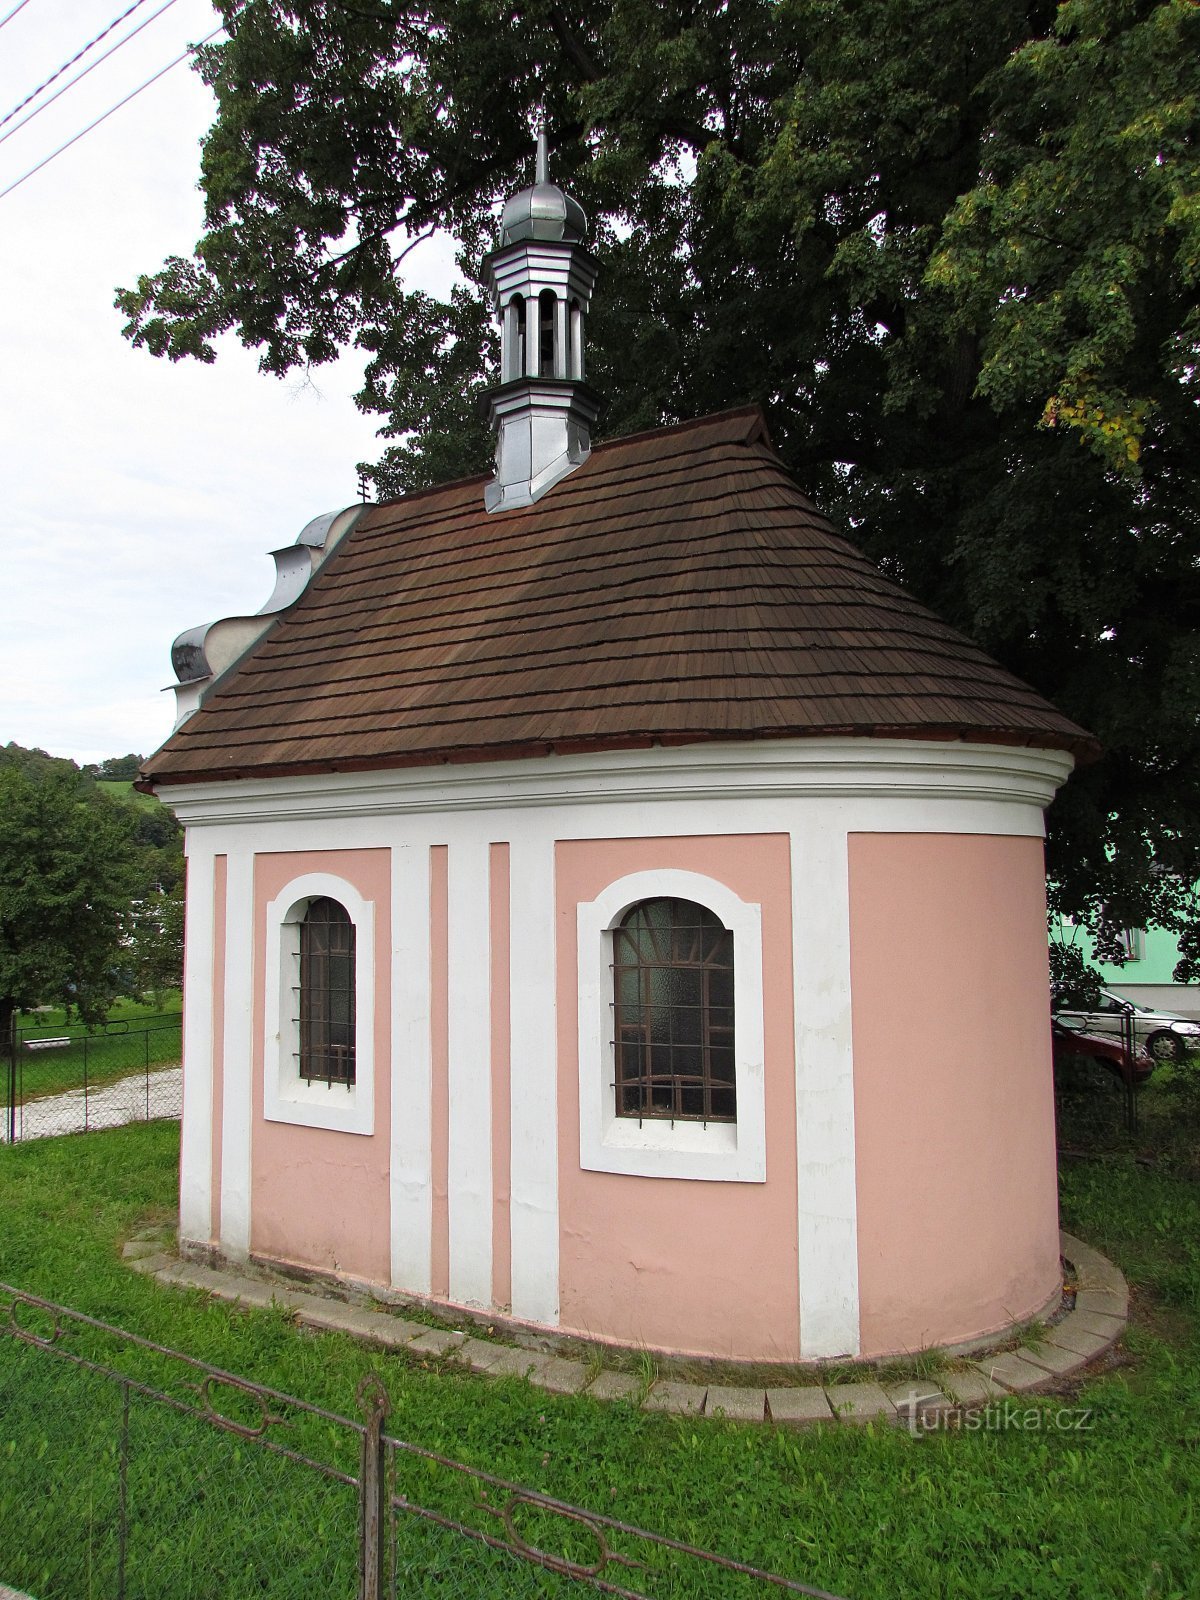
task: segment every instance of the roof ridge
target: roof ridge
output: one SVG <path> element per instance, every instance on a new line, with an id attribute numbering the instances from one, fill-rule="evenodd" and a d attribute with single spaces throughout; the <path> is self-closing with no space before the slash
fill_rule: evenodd
<path id="1" fill-rule="evenodd" d="M 592 446 L 588 460 L 617 448 L 668 435 L 695 431 L 723 420 L 743 417 L 753 425 L 747 428 L 744 438 L 732 442 L 750 444 L 762 440 L 771 456 L 776 460 L 762 409 L 756 402 L 744 406 L 730 408 L 683 421 L 602 440 Z M 373 511 L 414 502 L 432 495 L 445 493 L 490 481 L 493 472 L 488 470 L 416 489 L 375 503 L 369 509 Z M 526 511 L 529 507 L 515 508 Z"/>
<path id="2" fill-rule="evenodd" d="M 743 407 L 598 444 L 588 462 L 538 502 L 492 517 L 485 509 L 480 476 L 426 489 L 373 508 L 319 570 L 307 592 L 239 662 L 147 765 L 153 782 L 442 760 L 496 760 L 566 747 L 621 748 L 640 743 L 857 734 L 878 738 L 950 738 L 1035 744 L 1094 755 L 1092 738 L 875 564 L 806 497 L 771 446 L 760 409 Z"/>

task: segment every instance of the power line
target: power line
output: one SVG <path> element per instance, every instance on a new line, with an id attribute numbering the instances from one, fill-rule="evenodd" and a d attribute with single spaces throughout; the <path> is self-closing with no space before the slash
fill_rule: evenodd
<path id="1" fill-rule="evenodd" d="M 0 134 L 0 144 L 24 127 L 49 106 L 148 26 L 177 0 L 166 0 L 159 8 L 121 39 L 117 41 L 74 77 L 32 110 L 12 127 Z M 0 121 L 0 126 L 9 121 L 34 96 L 30 96 Z M 55 79 L 50 79 L 41 87 L 46 88 Z"/>
<path id="2" fill-rule="evenodd" d="M 181 54 L 128 94 L 16 180 L 0 191 L 0 199 L 4 198 L 97 127 L 139 94 L 151 86 L 169 71 L 194 54 L 204 45 L 224 30 L 221 25 L 196 44 L 191 46 Z"/>
<path id="3" fill-rule="evenodd" d="M 19 3 L 6 15 L 0 19 L 0 28 L 2 28 L 20 12 L 30 0 L 19 0 Z"/>
<path id="4" fill-rule="evenodd" d="M 96 44 L 100 42 L 122 22 L 143 4 L 146 0 L 133 0 L 132 4 L 116 18 L 98 35 L 86 44 L 39 86 L 32 91 L 16 106 L 0 119 L 0 127 L 13 119 L 20 111 L 87 54 Z"/>

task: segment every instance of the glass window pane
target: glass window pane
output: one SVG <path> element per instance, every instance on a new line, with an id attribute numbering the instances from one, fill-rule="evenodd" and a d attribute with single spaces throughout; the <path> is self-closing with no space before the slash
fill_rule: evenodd
<path id="1" fill-rule="evenodd" d="M 694 903 L 666 897 L 643 902 L 629 911 L 614 934 L 614 998 L 616 1050 L 616 1109 L 620 1116 L 736 1120 L 733 1041 L 733 937 L 712 912 Z"/>
<path id="2" fill-rule="evenodd" d="M 310 902 L 300 926 L 299 1022 L 300 1076 L 310 1081 L 347 1084 L 355 1082 L 355 930 L 345 907 L 325 896 Z"/>

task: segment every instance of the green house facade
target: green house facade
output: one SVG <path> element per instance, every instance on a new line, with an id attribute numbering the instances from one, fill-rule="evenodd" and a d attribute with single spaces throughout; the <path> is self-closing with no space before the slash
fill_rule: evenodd
<path id="1" fill-rule="evenodd" d="M 1105 986 L 1136 1003 L 1153 1008 L 1174 1011 L 1184 1016 L 1200 1020 L 1200 984 L 1175 983 L 1173 975 L 1179 956 L 1178 937 L 1166 929 L 1127 929 L 1124 938 L 1127 955 L 1123 965 L 1105 962 L 1096 962 Z M 1061 918 L 1053 941 L 1076 946 L 1090 963 L 1093 958 L 1093 945 L 1087 931 Z"/>

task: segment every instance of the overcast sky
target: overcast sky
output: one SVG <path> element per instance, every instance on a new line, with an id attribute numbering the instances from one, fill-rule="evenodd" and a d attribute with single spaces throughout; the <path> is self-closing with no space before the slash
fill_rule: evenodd
<path id="1" fill-rule="evenodd" d="M 158 268 L 168 254 L 190 255 L 201 226 L 198 143 L 212 118 L 212 98 L 185 61 L 0 201 L 0 745 L 11 740 L 83 761 L 158 747 L 172 726 L 170 642 L 185 627 L 260 608 L 273 586 L 271 549 L 290 542 L 311 517 L 356 500 L 356 462 L 378 455 L 374 424 L 352 404 L 362 360 L 351 354 L 305 378 L 281 381 L 258 373 L 256 355 L 227 336 L 213 366 L 157 360 L 123 340 L 113 291 Z M 142 0 L 127 21 L 17 117 L 0 125 L 0 192 L 220 24 L 208 0 L 171 0 L 160 16 L 11 138 L 19 119 L 159 8 L 164 0 Z M 0 118 L 10 111 L 126 8 L 132 0 L 29 0 L 0 31 Z M 410 258 L 409 281 L 433 290 L 451 270 L 451 247 L 442 240 Z M 19 0 L 0 0 L 1 19 Z"/>

